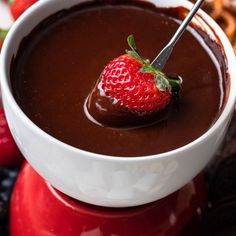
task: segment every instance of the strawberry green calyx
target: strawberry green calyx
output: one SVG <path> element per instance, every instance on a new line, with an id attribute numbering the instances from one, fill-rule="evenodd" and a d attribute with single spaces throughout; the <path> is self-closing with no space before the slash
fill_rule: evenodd
<path id="1" fill-rule="evenodd" d="M 126 53 L 131 56 L 135 59 L 139 61 L 143 65 L 141 69 L 139 70 L 143 73 L 150 73 L 155 75 L 155 79 L 157 88 L 161 91 L 166 91 L 179 92 L 182 82 L 181 80 L 173 79 L 172 79 L 168 77 L 162 72 L 158 70 L 153 67 L 148 59 L 143 59 L 140 55 L 135 43 L 134 37 L 133 35 L 129 35 L 127 39 L 128 45 L 130 46 L 131 50 L 126 50 Z"/>
<path id="2" fill-rule="evenodd" d="M 6 30 L 0 29 L 0 40 L 3 41 L 5 40 L 3 39 L 5 39 L 8 32 L 8 30 Z"/>
<path id="3" fill-rule="evenodd" d="M 8 0 L 8 4 L 10 4 L 10 5 L 14 3 L 16 1 L 14 0 Z"/>
<path id="4" fill-rule="evenodd" d="M 171 91 L 177 93 L 180 91 L 182 83 L 183 82 L 182 79 L 174 79 L 168 78 L 168 81 L 171 87 Z"/>

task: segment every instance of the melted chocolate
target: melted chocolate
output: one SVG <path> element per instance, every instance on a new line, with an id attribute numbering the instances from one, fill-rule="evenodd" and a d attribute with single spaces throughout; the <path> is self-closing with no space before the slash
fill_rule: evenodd
<path id="1" fill-rule="evenodd" d="M 123 54 L 127 47 L 126 40 L 128 35 L 133 34 L 144 57 L 152 59 L 163 47 L 169 40 L 179 26 L 179 22 L 174 18 L 183 12 L 183 8 L 165 9 L 159 9 L 150 4 L 138 2 L 120 3 L 91 2 L 68 10 L 62 11 L 50 17 L 37 26 L 22 42 L 17 55 L 12 64 L 12 85 L 15 98 L 22 109 L 33 122 L 49 134 L 66 143 L 84 150 L 102 154 L 120 156 L 141 156 L 161 153 L 175 149 L 191 142 L 208 130 L 216 120 L 221 112 L 224 98 L 225 76 L 225 67 L 223 54 L 219 53 L 219 46 L 204 32 L 197 30 L 186 31 L 177 44 L 164 72 L 168 74 L 175 72 L 180 75 L 184 81 L 180 97 L 167 118 L 161 122 L 151 126 L 126 130 L 122 129 L 112 129 L 99 126 L 90 121 L 84 113 L 84 103 L 89 93 L 94 86 L 104 66 L 112 59 Z M 217 54 L 217 60 L 213 56 Z"/>

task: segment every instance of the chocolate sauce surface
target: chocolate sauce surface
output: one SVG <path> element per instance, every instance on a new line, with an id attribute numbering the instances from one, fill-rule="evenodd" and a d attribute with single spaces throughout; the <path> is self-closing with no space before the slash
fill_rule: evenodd
<path id="1" fill-rule="evenodd" d="M 187 144 L 199 137 L 213 125 L 221 112 L 224 98 L 224 86 L 221 70 L 224 66 L 221 64 L 223 56 L 219 54 L 218 45 L 210 39 L 206 33 L 190 28 L 183 35 L 175 47 L 173 53 L 164 70 L 167 74 L 176 73 L 182 77 L 184 81 L 180 95 L 169 113 L 167 118 L 151 126 L 128 129 L 116 129 L 100 126 L 92 122 L 85 116 L 84 107 L 85 100 L 93 88 L 104 67 L 109 61 L 118 56 L 124 54 L 124 50 L 128 48 L 126 41 L 128 35 L 133 34 L 142 56 L 152 60 L 170 39 L 178 27 L 180 22 L 175 18 L 184 10 L 182 8 L 168 9 L 159 9 L 150 4 L 129 2 L 130 3 L 94 2 L 59 12 L 45 20 L 30 33 L 22 42 L 18 52 L 12 63 L 11 74 L 13 93 L 19 105 L 28 117 L 38 126 L 49 134 L 66 143 L 84 150 L 101 154 L 125 157 L 131 157 L 156 154 L 172 150 Z M 215 49 L 213 53 L 209 48 Z M 213 56 L 217 54 L 218 60 Z"/>

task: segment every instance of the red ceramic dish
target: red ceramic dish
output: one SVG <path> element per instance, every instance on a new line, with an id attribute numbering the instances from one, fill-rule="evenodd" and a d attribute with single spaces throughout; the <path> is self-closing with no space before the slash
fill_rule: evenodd
<path id="1" fill-rule="evenodd" d="M 150 204 L 137 207 L 127 208 L 107 208 L 90 205 L 77 201 L 57 191 L 48 184 L 27 164 L 25 164 L 19 176 L 12 196 L 10 226 L 11 236 L 37 236 L 41 235 L 60 236 L 60 235 L 67 236 L 141 236 L 155 236 L 159 235 L 166 236 L 174 236 L 186 230 L 187 225 L 195 220 L 195 224 L 199 219 L 202 211 L 206 205 L 206 199 L 204 185 L 201 175 L 177 192 L 163 199 Z M 183 235 L 190 235 L 188 231 Z M 193 227 L 189 227 L 194 231 Z"/>

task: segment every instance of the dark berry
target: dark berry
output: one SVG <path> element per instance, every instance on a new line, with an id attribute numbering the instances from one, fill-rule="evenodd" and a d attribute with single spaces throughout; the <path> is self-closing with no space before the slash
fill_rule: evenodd
<path id="1" fill-rule="evenodd" d="M 221 201 L 214 205 L 213 206 L 205 216 L 203 222 L 203 233 L 200 235 L 215 236 L 223 236 L 236 235 L 236 196 L 233 196 L 225 200 Z"/>
<path id="2" fill-rule="evenodd" d="M 209 185 L 211 201 L 213 202 L 213 204 L 223 200 L 234 195 L 236 195 L 236 154 L 234 154 L 222 160 L 217 167 L 213 173 L 211 178 L 210 179 Z"/>
<path id="3" fill-rule="evenodd" d="M 7 236 L 8 234 L 8 225 L 9 209 L 9 205 L 11 193 L 18 173 L 18 169 L 12 169 L 0 168 L 0 235 L 3 236 Z"/>

